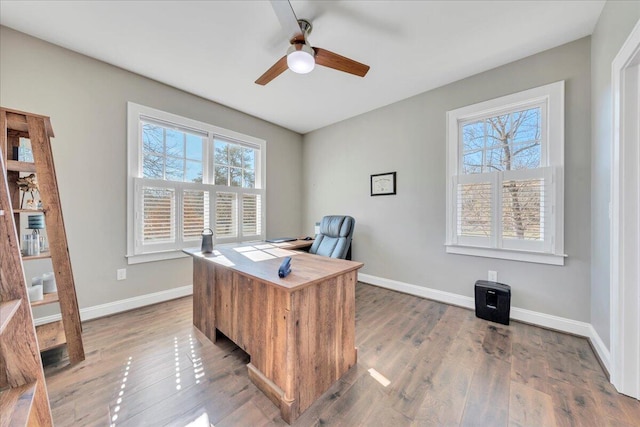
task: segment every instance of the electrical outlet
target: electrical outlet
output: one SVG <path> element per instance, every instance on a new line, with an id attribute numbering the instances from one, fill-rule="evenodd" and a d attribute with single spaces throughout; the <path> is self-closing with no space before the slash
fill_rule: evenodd
<path id="1" fill-rule="evenodd" d="M 498 282 L 497 281 L 497 271 L 488 270 L 488 281 Z"/>
<path id="2" fill-rule="evenodd" d="M 117 280 L 125 280 L 126 278 L 126 269 L 122 268 L 124 269 L 118 269 L 117 272 Z"/>

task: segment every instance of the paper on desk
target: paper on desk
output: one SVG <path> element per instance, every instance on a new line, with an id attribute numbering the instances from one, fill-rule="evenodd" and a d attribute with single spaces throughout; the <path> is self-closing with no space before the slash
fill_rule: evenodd
<path id="1" fill-rule="evenodd" d="M 299 253 L 292 251 L 288 250 L 279 248 L 276 248 L 272 249 L 268 249 L 264 251 L 275 256 L 276 257 L 283 257 L 296 255 Z"/>
<path id="2" fill-rule="evenodd" d="M 260 261 L 264 261 L 264 260 L 276 258 L 275 256 L 265 252 L 261 251 L 251 251 L 247 252 L 242 252 L 242 255 L 246 257 L 255 262 Z"/>
<path id="3" fill-rule="evenodd" d="M 273 245 L 277 247 L 285 247 L 292 246 L 291 243 L 283 242 L 281 243 L 274 243 Z"/>
<path id="4" fill-rule="evenodd" d="M 271 244 L 261 244 L 259 245 L 255 245 L 255 248 L 258 249 L 262 250 L 265 249 L 269 249 L 275 247 Z"/>

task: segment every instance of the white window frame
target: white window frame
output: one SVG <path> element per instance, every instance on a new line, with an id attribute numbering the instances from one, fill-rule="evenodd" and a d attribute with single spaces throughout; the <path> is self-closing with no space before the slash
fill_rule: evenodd
<path id="1" fill-rule="evenodd" d="M 446 239 L 445 246 L 448 253 L 557 265 L 564 265 L 564 166 L 564 80 L 554 83 L 456 109 L 447 112 L 447 162 L 446 166 L 447 180 L 446 203 Z M 545 207 L 545 242 L 520 242 L 502 239 L 499 224 L 499 212 L 495 213 L 493 220 L 493 233 L 491 237 L 472 239 L 457 234 L 457 182 L 473 182 L 477 180 L 487 181 L 488 176 L 493 180 L 494 188 L 499 189 L 503 179 L 516 179 L 538 176 L 544 177 L 551 205 Z M 496 172 L 487 174 L 482 178 L 476 174 L 462 174 L 461 133 L 463 123 L 542 105 L 541 115 L 543 115 L 541 157 L 540 168 L 532 169 Z M 494 191 L 493 202 L 496 206 L 500 206 L 501 191 Z"/>
<path id="2" fill-rule="evenodd" d="M 131 102 L 127 103 L 128 114 L 127 139 L 128 150 L 127 209 L 127 256 L 128 264 L 132 264 L 185 257 L 181 250 L 185 247 L 196 247 L 200 245 L 200 239 L 192 239 L 185 241 L 178 235 L 180 226 L 176 232 L 176 242 L 171 244 L 143 245 L 135 240 L 140 233 L 140 225 L 136 218 L 141 202 L 141 187 L 143 183 L 175 189 L 177 203 L 181 198 L 182 190 L 195 189 L 209 192 L 209 226 L 215 231 L 215 215 L 216 193 L 221 192 L 236 193 L 239 201 L 247 193 L 259 195 L 261 204 L 260 235 L 242 235 L 242 203 L 238 202 L 237 213 L 237 237 L 216 239 L 216 243 L 226 243 L 230 242 L 264 240 L 266 235 L 266 141 L 216 126 Z M 142 120 L 153 121 L 168 127 L 172 124 L 183 129 L 191 129 L 206 136 L 206 143 L 203 149 L 203 184 L 143 178 Z M 220 185 L 213 185 L 213 139 L 220 139 L 259 150 L 259 158 L 255 159 L 256 165 L 255 188 L 232 187 Z M 181 225 L 181 217 L 176 224 Z"/>

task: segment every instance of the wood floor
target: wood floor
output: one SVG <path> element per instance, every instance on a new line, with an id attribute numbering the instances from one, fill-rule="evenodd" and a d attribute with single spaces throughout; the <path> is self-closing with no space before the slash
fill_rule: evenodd
<path id="1" fill-rule="evenodd" d="M 611 426 L 640 426 L 640 402 L 616 393 L 607 380 L 586 340 L 515 322 L 505 326 L 477 319 L 471 311 L 359 283 L 356 292 L 356 320 L 358 363 L 295 422 L 296 426 Z M 186 426 L 205 415 L 214 426 L 285 426 L 277 408 L 248 379 L 246 365 L 250 358 L 224 337 L 213 345 L 191 325 L 191 298 L 188 297 L 84 323 L 85 361 L 69 368 L 65 361 L 45 368 L 55 426 Z M 372 368 L 390 382 L 386 387 L 368 371 Z"/>

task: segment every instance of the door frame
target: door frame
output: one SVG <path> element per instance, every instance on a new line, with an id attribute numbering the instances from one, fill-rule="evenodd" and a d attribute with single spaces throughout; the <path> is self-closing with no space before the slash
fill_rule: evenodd
<path id="1" fill-rule="evenodd" d="M 610 373 L 611 382 L 619 392 L 640 399 L 640 184 L 639 164 L 640 160 L 640 22 L 639 20 L 612 63 L 613 134 L 611 163 L 610 280 L 610 318 L 611 356 Z"/>

